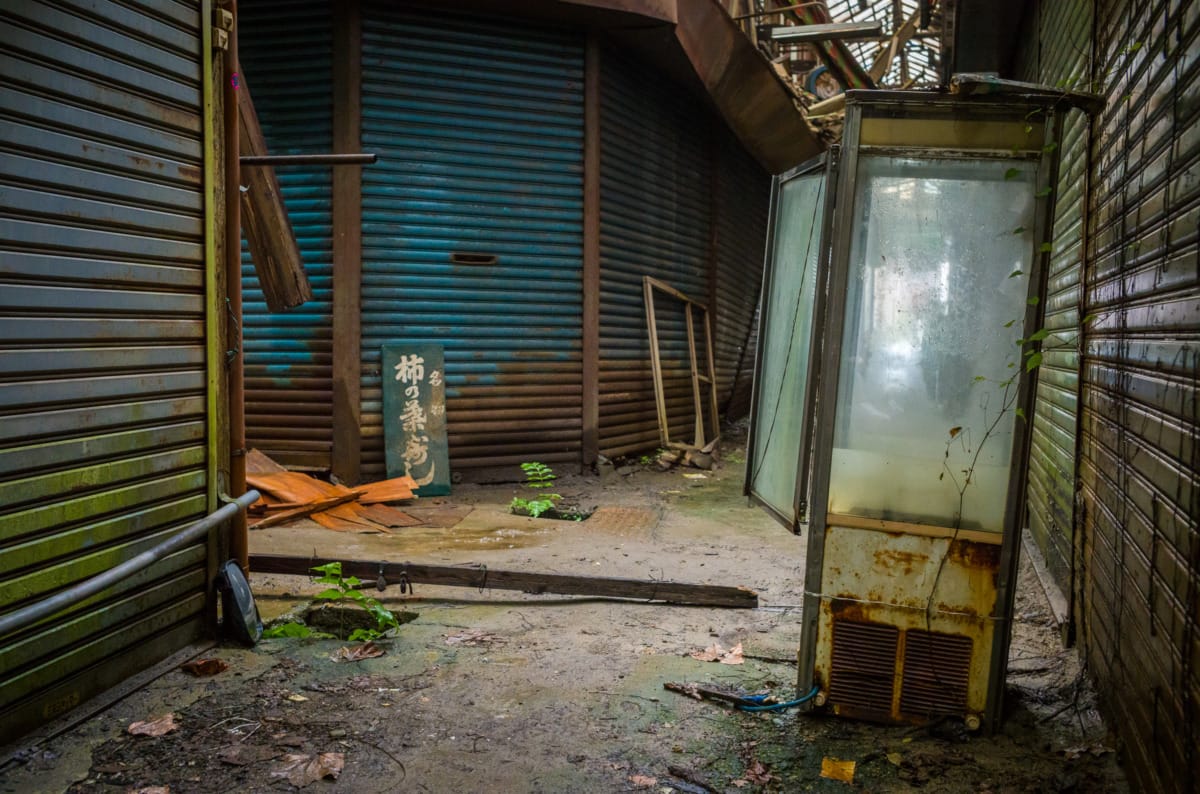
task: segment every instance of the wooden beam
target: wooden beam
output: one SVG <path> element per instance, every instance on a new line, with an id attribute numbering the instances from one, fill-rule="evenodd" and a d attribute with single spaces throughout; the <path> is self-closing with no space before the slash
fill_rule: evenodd
<path id="1" fill-rule="evenodd" d="M 403 581 L 414 584 L 522 591 L 537 594 L 547 593 L 632 599 L 684 605 L 739 608 L 756 608 L 758 604 L 757 592 L 739 587 L 605 577 L 497 570 L 482 566 L 460 567 L 360 560 L 341 560 L 343 576 L 356 576 L 366 582 L 375 582 L 381 575 L 387 584 L 397 584 Z M 250 559 L 251 572 L 312 576 L 312 568 L 336 560 L 278 555 L 254 554 Z"/>
<path id="2" fill-rule="evenodd" d="M 903 49 L 906 43 L 915 35 L 920 12 L 919 8 L 897 28 L 874 61 L 868 72 L 871 78 L 877 82 L 888 72 L 894 59 Z"/>
<path id="3" fill-rule="evenodd" d="M 361 225 L 361 166 L 341 166 L 333 169 L 332 180 L 333 345 L 332 380 L 332 427 L 331 471 L 342 483 L 357 484 L 361 477 L 361 264 L 362 248 Z M 333 64 L 333 145 L 336 154 L 358 153 L 361 146 L 361 20 L 359 0 L 335 0 L 330 4 L 334 22 Z"/>
<path id="4" fill-rule="evenodd" d="M 601 160 L 600 131 L 600 47 L 597 35 L 591 32 L 587 40 L 585 54 L 583 201 L 582 320 L 582 413 L 581 464 L 587 469 L 596 462 L 599 451 L 599 389 L 600 283 L 600 182 Z"/>
<path id="5" fill-rule="evenodd" d="M 299 248 L 281 194 L 279 184 L 273 169 L 267 166 L 255 166 L 241 170 L 241 230 L 247 242 L 263 294 L 270 310 L 274 312 L 285 311 L 312 299 L 313 294 L 304 269 Z M 238 103 L 240 153 L 250 156 L 266 156 L 268 151 L 243 71 L 239 70 Z"/>

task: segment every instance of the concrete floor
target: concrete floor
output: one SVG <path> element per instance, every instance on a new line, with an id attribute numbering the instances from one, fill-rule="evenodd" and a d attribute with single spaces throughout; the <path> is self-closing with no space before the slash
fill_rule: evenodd
<path id="1" fill-rule="evenodd" d="M 347 643 L 338 640 L 268 639 L 250 651 L 226 645 L 206 653 L 228 662 L 229 670 L 206 680 L 171 671 L 90 720 L 35 748 L 0 772 L 0 791 L 132 791 L 165 784 L 173 792 L 292 790 L 280 771 L 288 754 L 342 753 L 340 777 L 310 784 L 311 790 L 368 792 L 842 791 L 848 784 L 820 777 L 826 757 L 856 761 L 855 785 L 867 791 L 1126 791 L 1118 761 L 1073 652 L 1060 649 L 1048 610 L 1029 570 L 1022 573 L 1009 685 L 1010 717 L 997 737 L 972 736 L 945 725 L 927 729 L 879 726 L 789 712 L 755 716 L 665 691 L 663 682 L 687 681 L 788 697 L 794 693 L 804 544 L 740 496 L 744 468 L 739 448 L 714 473 L 632 466 L 626 475 L 563 477 L 557 490 L 570 502 L 609 509 L 581 523 L 515 517 L 506 511 L 517 485 L 457 485 L 453 496 L 422 502 L 419 509 L 460 507 L 471 510 L 454 528 L 397 530 L 393 536 L 339 534 L 308 523 L 251 533 L 252 551 L 441 564 L 483 563 L 491 568 L 741 585 L 759 591 L 757 610 L 713 609 L 419 585 L 411 596 L 390 587 L 382 601 L 394 610 L 416 612 L 381 657 L 339 664 L 329 657 Z M 259 609 L 268 620 L 304 604 L 320 587 L 301 577 L 253 576 Z M 174 712 L 181 728 L 158 738 L 128 736 L 129 722 Z M 744 665 L 699 662 L 688 655 L 713 643 L 744 647 Z"/>

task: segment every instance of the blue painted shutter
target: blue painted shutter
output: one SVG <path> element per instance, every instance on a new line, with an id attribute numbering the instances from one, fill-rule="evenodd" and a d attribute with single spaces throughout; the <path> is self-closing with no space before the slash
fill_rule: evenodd
<path id="1" fill-rule="evenodd" d="M 328 468 L 332 443 L 332 304 L 331 167 L 287 166 L 275 170 L 314 296 L 312 300 L 285 312 L 271 313 L 265 302 L 247 250 L 243 245 L 244 326 L 247 444 L 288 465 Z M 256 1 L 239 6 L 239 56 L 270 154 L 324 154 L 332 152 L 332 20 L 329 3 L 322 0 Z"/>
<path id="2" fill-rule="evenodd" d="M 600 339 L 600 449 L 609 457 L 655 447 L 659 438 L 642 290 L 642 276 L 656 276 L 700 303 L 708 304 L 712 175 L 709 148 L 710 115 L 698 100 L 654 69 L 626 59 L 618 50 L 606 49 L 602 58 L 601 121 L 601 302 Z M 693 397 L 683 313 L 678 303 L 657 295 L 655 303 L 672 440 L 691 442 L 693 434 Z M 702 334 L 698 333 L 698 356 L 703 356 Z"/>
<path id="3" fill-rule="evenodd" d="M 379 164 L 363 169 L 362 407 L 364 479 L 382 475 L 384 463 L 379 347 L 388 342 L 444 344 L 447 370 L 447 410 L 451 465 L 457 469 L 538 461 L 577 461 L 581 453 L 581 280 L 582 240 L 583 40 L 578 34 L 536 29 L 463 15 L 441 15 L 372 4 L 363 16 L 363 149 L 379 154 Z"/>

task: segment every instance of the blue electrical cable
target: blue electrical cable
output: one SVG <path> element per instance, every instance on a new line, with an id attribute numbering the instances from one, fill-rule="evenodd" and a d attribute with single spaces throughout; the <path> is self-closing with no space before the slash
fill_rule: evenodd
<path id="1" fill-rule="evenodd" d="M 814 697 L 819 691 L 819 686 L 814 686 L 812 690 L 806 695 L 795 700 L 787 702 L 762 705 L 748 705 L 736 704 L 738 709 L 749 712 L 758 712 L 777 711 L 797 706 L 806 702 Z M 760 703 L 768 697 L 764 694 L 745 698 L 745 700 Z"/>

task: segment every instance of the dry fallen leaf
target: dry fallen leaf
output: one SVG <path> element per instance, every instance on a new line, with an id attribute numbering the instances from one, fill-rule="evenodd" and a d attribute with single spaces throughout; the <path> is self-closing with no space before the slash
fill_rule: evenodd
<path id="1" fill-rule="evenodd" d="M 744 663 L 742 643 L 738 644 L 729 650 L 724 649 L 719 643 L 714 643 L 702 651 L 692 653 L 690 657 L 705 662 L 716 662 L 732 665 Z"/>
<path id="2" fill-rule="evenodd" d="M 179 726 L 176 722 L 176 717 L 173 712 L 154 719 L 145 721 L 135 721 L 128 726 L 127 732 L 132 735 L 150 736 L 154 737 L 161 736 L 176 730 Z"/>
<path id="3" fill-rule="evenodd" d="M 745 775 L 746 780 L 753 783 L 764 784 L 774 779 L 774 777 L 760 761 L 755 760 L 747 769 Z"/>
<path id="4" fill-rule="evenodd" d="M 629 782 L 636 788 L 650 788 L 657 785 L 657 778 L 641 775 L 631 775 L 629 778 Z"/>
<path id="5" fill-rule="evenodd" d="M 180 669 L 196 677 L 203 677 L 215 675 L 228 669 L 228 664 L 221 659 L 213 658 L 199 659 L 190 661 L 182 665 Z"/>
<path id="6" fill-rule="evenodd" d="M 170 794 L 170 790 L 169 786 L 152 786 L 136 789 L 131 791 L 131 794 Z"/>
<path id="7" fill-rule="evenodd" d="M 902 765 L 903 759 L 902 755 L 897 752 L 886 753 L 886 757 L 889 763 L 898 767 Z"/>
<path id="8" fill-rule="evenodd" d="M 743 652 L 743 647 L 740 642 L 718 660 L 720 664 L 735 665 L 744 663 Z"/>
<path id="9" fill-rule="evenodd" d="M 293 702 L 305 702 L 309 700 L 309 698 L 305 696 L 297 694 L 289 694 L 286 699 Z"/>
<path id="10" fill-rule="evenodd" d="M 730 784 L 740 789 L 748 785 L 749 785 L 749 781 L 745 779 L 737 779 L 730 782 L 732 783 Z"/>
<path id="11" fill-rule="evenodd" d="M 373 642 L 366 642 L 358 645 L 343 647 L 330 656 L 331 659 L 336 662 L 353 662 L 365 659 L 383 656 L 386 652 L 383 648 L 377 645 Z"/>
<path id="12" fill-rule="evenodd" d="M 849 783 L 853 782 L 856 764 L 854 760 L 842 760 L 830 757 L 823 757 L 822 762 L 820 777 Z"/>
<path id="13" fill-rule="evenodd" d="M 296 754 L 288 754 L 283 756 L 281 765 L 270 772 L 271 776 L 285 778 L 293 785 L 300 788 L 326 777 L 337 778 L 344 766 L 344 753 L 320 753 L 315 756 Z"/>

